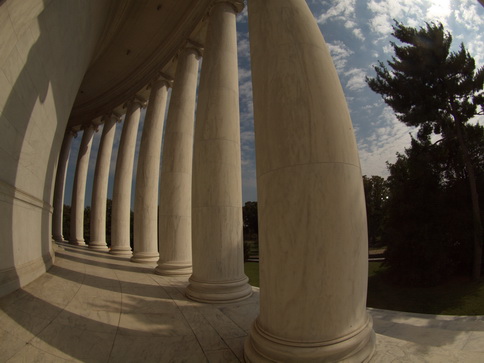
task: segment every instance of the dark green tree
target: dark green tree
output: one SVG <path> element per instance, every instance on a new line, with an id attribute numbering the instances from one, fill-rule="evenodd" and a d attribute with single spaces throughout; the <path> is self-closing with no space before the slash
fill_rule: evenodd
<path id="1" fill-rule="evenodd" d="M 388 63 L 388 68 L 382 61 L 375 67 L 376 77 L 365 79 L 371 89 L 382 96 L 384 100 L 395 112 L 399 120 L 409 126 L 419 127 L 417 138 L 423 142 L 429 140 L 433 133 L 441 136 L 441 143 L 457 145 L 456 151 L 462 161 L 462 170 L 458 172 L 466 179 L 469 186 L 473 220 L 473 243 L 474 253 L 472 273 L 474 279 L 478 280 L 481 274 L 483 233 L 475 167 L 467 142 L 466 123 L 475 116 L 483 113 L 484 101 L 483 87 L 484 81 L 484 67 L 476 69 L 475 62 L 462 43 L 458 52 L 450 52 L 452 37 L 441 24 L 428 24 L 424 27 L 417 29 L 395 22 L 392 35 L 402 43 L 402 46 L 392 42 L 395 55 Z"/>
<path id="2" fill-rule="evenodd" d="M 68 241 L 70 238 L 70 222 L 71 206 L 69 205 L 64 204 L 63 209 L 63 234 L 64 240 Z"/>
<path id="3" fill-rule="evenodd" d="M 90 238 L 90 224 L 91 208 L 90 206 L 86 206 L 84 210 L 84 227 L 83 225 L 84 233 L 84 237 L 85 241 L 87 244 L 91 241 Z"/>
<path id="4" fill-rule="evenodd" d="M 112 245 L 111 244 L 111 229 L 112 209 L 112 201 L 111 199 L 107 199 L 106 208 L 106 241 L 108 246 Z"/>
<path id="5" fill-rule="evenodd" d="M 369 246 L 380 246 L 384 244 L 383 237 L 383 233 L 386 221 L 386 207 L 389 195 L 387 183 L 383 177 L 374 175 L 370 177 L 364 175 L 363 180 L 365 195 L 367 217 Z"/>
<path id="6" fill-rule="evenodd" d="M 452 274 L 472 273 L 473 249 L 472 210 L 468 207 L 470 193 L 467 181 L 462 176 L 462 161 L 456 151 L 457 146 L 451 147 L 441 142 L 433 143 L 428 140 L 421 141 L 412 137 L 411 146 L 402 154 L 397 154 L 396 162 L 388 165 L 390 173 L 388 179 L 389 197 L 387 207 L 387 217 L 383 239 L 387 241 L 386 262 L 390 276 L 398 283 L 414 285 L 435 285 Z M 483 181 L 484 169 L 481 161 L 484 156 L 484 127 L 477 125 L 465 125 L 469 150 L 476 166 L 478 191 L 484 193 L 484 185 Z"/>
<path id="7" fill-rule="evenodd" d="M 441 172 L 429 142 L 420 142 L 416 139 L 412 139 L 411 147 L 405 150 L 405 154 L 397 154 L 397 161 L 393 164 L 388 164 L 390 175 L 388 179 L 388 185 L 390 192 L 387 208 L 388 216 L 385 232 L 385 239 L 388 243 L 385 255 L 389 274 L 395 282 L 408 285 L 433 285 L 439 282 L 453 272 L 451 261 L 451 243 L 447 233 L 447 225 L 443 224 L 446 214 L 443 207 L 444 201 L 443 197 L 444 193 L 441 183 Z"/>
<path id="8" fill-rule="evenodd" d="M 253 240 L 258 241 L 258 219 L 257 206 L 257 202 L 247 201 L 243 208 L 243 224 L 244 240 Z"/>

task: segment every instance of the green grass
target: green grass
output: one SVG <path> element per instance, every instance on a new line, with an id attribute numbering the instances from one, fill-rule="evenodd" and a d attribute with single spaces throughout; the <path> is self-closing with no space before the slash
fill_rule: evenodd
<path id="1" fill-rule="evenodd" d="M 367 306 L 375 308 L 431 314 L 458 315 L 484 315 L 484 281 L 477 283 L 472 282 L 465 278 L 455 278 L 443 284 L 433 287 L 420 288 L 414 287 L 403 287 L 390 284 L 383 276 L 383 269 L 380 262 L 369 262 L 369 280 Z M 245 265 L 245 272 L 249 279 L 249 283 L 254 286 L 259 286 L 259 276 L 258 263 L 248 262 Z"/>
<path id="2" fill-rule="evenodd" d="M 432 314 L 457 315 L 484 315 L 484 282 L 475 283 L 464 277 L 454 278 L 437 286 L 431 287 L 411 287 L 395 286 L 385 279 L 382 273 L 384 268 L 377 262 L 371 262 L 369 270 L 369 280 L 367 306 L 371 307 L 392 310 Z"/>
<path id="3" fill-rule="evenodd" d="M 255 262 L 245 262 L 245 273 L 246 275 L 249 279 L 249 284 L 253 286 L 259 287 L 259 263 Z"/>

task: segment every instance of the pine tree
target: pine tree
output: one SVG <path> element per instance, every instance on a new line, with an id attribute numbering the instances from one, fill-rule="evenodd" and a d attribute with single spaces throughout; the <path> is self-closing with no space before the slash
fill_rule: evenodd
<path id="1" fill-rule="evenodd" d="M 376 77 L 365 79 L 373 91 L 380 94 L 388 105 L 393 108 L 399 120 L 409 126 L 419 127 L 417 138 L 422 141 L 429 140 L 432 133 L 441 135 L 441 142 L 445 144 L 457 141 L 459 153 L 463 163 L 463 171 L 470 188 L 474 235 L 474 253 L 472 275 L 475 280 L 480 279 L 482 259 L 483 232 L 475 172 L 475 168 L 467 146 L 466 123 L 476 115 L 483 114 L 484 104 L 483 84 L 484 80 L 484 66 L 476 70 L 475 62 L 462 43 L 458 51 L 451 52 L 452 37 L 440 23 L 436 24 L 432 23 L 418 29 L 406 26 L 396 21 L 391 34 L 403 44 L 391 43 L 395 54 L 388 63 L 389 69 L 382 61 L 375 67 Z"/>

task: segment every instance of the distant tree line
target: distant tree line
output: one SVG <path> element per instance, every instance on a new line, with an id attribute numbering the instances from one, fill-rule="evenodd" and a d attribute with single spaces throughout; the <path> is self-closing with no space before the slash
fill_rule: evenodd
<path id="1" fill-rule="evenodd" d="M 63 235 L 65 240 L 69 240 L 70 236 L 70 224 L 71 206 L 64 204 L 63 215 Z M 111 244 L 111 227 L 112 205 L 112 200 L 107 198 L 106 207 L 106 241 L 108 246 L 112 245 Z M 91 207 L 87 206 L 84 210 L 84 238 L 86 243 L 89 243 L 91 241 L 90 232 L 90 223 Z M 133 248 L 133 235 L 134 213 L 132 210 L 130 213 L 130 244 Z"/>
<path id="2" fill-rule="evenodd" d="M 258 240 L 258 231 L 257 202 L 252 202 L 250 201 L 245 203 L 243 210 L 243 229 L 244 241 L 247 241 L 251 245 L 255 245 L 255 249 L 257 248 Z M 70 234 L 70 224 L 71 206 L 64 204 L 63 215 L 63 235 L 65 240 L 69 240 Z M 106 209 L 106 237 L 107 245 L 111 246 L 111 227 L 112 205 L 112 200 L 107 198 Z M 86 243 L 91 242 L 90 233 L 90 223 L 91 207 L 87 206 L 84 211 L 84 238 Z M 130 242 L 132 248 L 133 246 L 133 235 L 134 213 L 135 212 L 131 211 L 130 220 Z M 246 259 L 248 256 L 248 247 L 244 247 L 247 249 L 246 254 Z"/>

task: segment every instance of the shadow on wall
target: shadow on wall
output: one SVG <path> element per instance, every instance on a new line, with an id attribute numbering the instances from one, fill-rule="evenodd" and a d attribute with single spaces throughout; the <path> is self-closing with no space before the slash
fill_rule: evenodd
<path id="1" fill-rule="evenodd" d="M 7 59 L 1 59 L 6 64 L 2 67 L 3 77 L 2 82 L 11 82 L 10 93 L 2 111 L 2 139 L 7 138 L 15 142 L 5 143 L 10 148 L 2 156 L 2 164 L 8 166 L 2 170 L 2 181 L 6 183 L 4 199 L 0 211 L 5 228 L 1 229 L 2 239 L 2 246 L 1 269 L 8 269 L 7 276 L 2 276 L 1 281 L 5 288 L 10 290 L 20 286 L 21 282 L 15 267 L 14 244 L 18 238 L 16 234 L 21 233 L 16 224 L 14 212 L 15 204 L 23 204 L 17 200 L 15 189 L 17 185 L 17 174 L 23 150 L 29 142 L 26 137 L 36 102 L 44 103 L 49 89 L 49 79 L 44 79 L 40 82 L 33 83 L 30 74 L 36 71 L 40 65 L 39 59 L 35 59 L 35 55 L 39 52 L 38 48 L 44 48 L 48 46 L 43 30 L 42 14 L 38 16 L 39 38 L 30 48 L 26 56 L 25 62 L 16 79 L 8 79 L 15 76 L 9 71 L 7 62 L 20 64 L 20 60 L 15 61 L 17 57 L 22 57 L 17 48 L 17 44 L 13 44 L 11 49 L 3 49 L 2 52 Z M 42 251 L 48 250 L 48 241 L 45 230 L 48 225 L 48 214 L 41 210 L 41 217 L 40 226 L 42 230 L 40 238 Z M 29 24 L 17 28 L 10 19 L 9 24 L 13 33 L 3 36 L 21 39 L 23 34 L 26 39 L 30 31 Z M 6 14 L 2 17 L 9 17 L 11 1 L 6 4 L 4 0 L 1 5 L 0 12 Z M 42 257 L 46 269 L 50 266 L 49 257 Z M 43 201 L 47 193 L 44 187 Z M 30 208 L 41 208 L 38 204 Z M 37 238 L 31 235 L 32 240 Z M 6 89 L 10 88 L 5 84 Z M 23 226 L 23 230 L 28 226 Z"/>
<path id="2" fill-rule="evenodd" d="M 90 17 L 93 11 L 103 11 L 107 2 L 90 3 L 20 1 L 0 1 L 0 21 L 2 25 L 2 37 L 5 41 L 0 49 L 0 83 L 7 96 L 0 116 L 1 126 L 0 138 L 3 150 L 0 150 L 1 171 L 0 184 L 3 202 L 0 206 L 0 249 L 0 297 L 37 277 L 51 266 L 51 206 L 53 183 L 57 160 L 68 117 L 84 74 L 89 63 L 99 26 L 93 25 Z"/>

